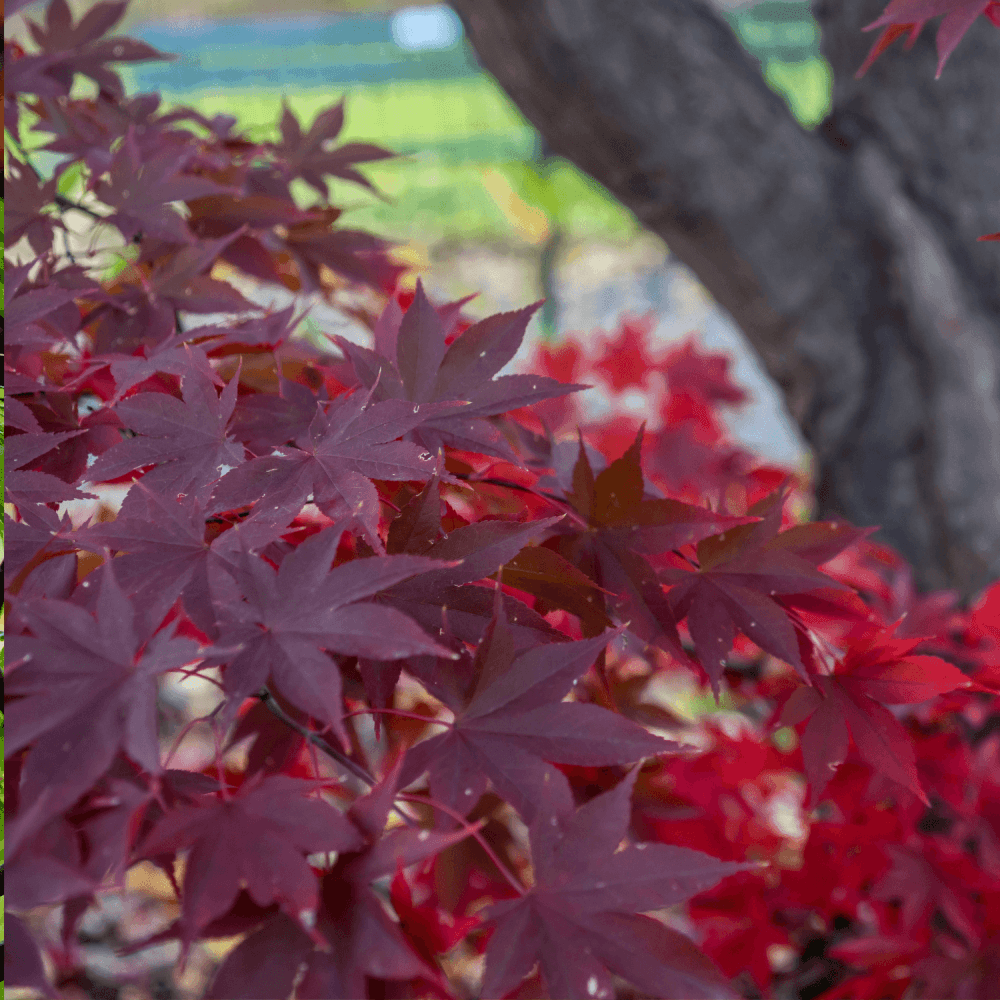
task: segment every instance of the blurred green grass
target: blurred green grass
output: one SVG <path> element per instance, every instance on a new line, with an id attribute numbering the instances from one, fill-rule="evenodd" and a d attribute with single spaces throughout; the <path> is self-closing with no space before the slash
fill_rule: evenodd
<path id="1" fill-rule="evenodd" d="M 285 94 L 267 88 L 164 96 L 166 103 L 189 103 L 205 115 L 232 114 L 254 140 L 275 139 L 283 96 L 304 125 L 341 96 L 346 96 L 346 122 L 342 139 L 375 142 L 403 155 L 396 159 L 365 166 L 364 173 L 389 200 L 382 202 L 356 186 L 335 180 L 331 185 L 332 202 L 348 209 L 343 223 L 393 239 L 426 245 L 494 239 L 538 242 L 537 227 L 525 220 L 533 208 L 543 211 L 569 240 L 629 241 L 640 227 L 634 217 L 601 186 L 564 160 L 557 159 L 540 172 L 535 134 L 503 92 L 486 78 L 356 86 L 345 92 L 324 88 Z M 763 68 L 767 84 L 783 96 L 802 125 L 813 128 L 827 112 L 831 77 L 825 61 L 813 59 L 797 63 L 768 60 Z"/>
<path id="2" fill-rule="evenodd" d="M 321 110 L 346 97 L 346 123 L 341 139 L 375 142 L 401 155 L 361 168 L 385 198 L 381 200 L 355 184 L 332 181 L 331 201 L 347 210 L 341 223 L 377 234 L 396 242 L 430 246 L 491 241 L 509 244 L 540 244 L 555 227 L 570 242 L 601 240 L 614 243 L 629 242 L 639 229 L 636 219 L 602 187 L 565 160 L 538 161 L 538 138 L 505 94 L 486 77 L 317 88 L 286 93 L 266 87 L 163 94 L 164 107 L 188 104 L 207 116 L 232 114 L 253 140 L 278 139 L 277 125 L 285 99 L 306 128 Z M 813 128 L 828 110 L 830 82 L 829 67 L 818 58 L 792 64 L 771 59 L 762 67 L 767 84 L 783 96 L 802 125 Z M 303 184 L 293 188 L 302 205 L 315 201 L 315 195 Z M 38 163 L 44 169 L 57 158 L 41 156 Z M 38 146 L 37 132 L 27 146 Z"/>

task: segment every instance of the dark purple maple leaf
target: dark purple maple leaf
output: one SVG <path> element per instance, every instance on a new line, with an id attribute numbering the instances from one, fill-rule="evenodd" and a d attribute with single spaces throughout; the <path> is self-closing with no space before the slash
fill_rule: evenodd
<path id="1" fill-rule="evenodd" d="M 120 554 L 115 560 L 116 577 L 138 612 L 152 629 L 157 627 L 179 596 L 189 617 L 206 635 L 216 635 L 216 616 L 211 600 L 210 580 L 214 572 L 225 572 L 232 562 L 234 541 L 226 532 L 213 539 L 206 537 L 206 516 L 204 508 L 197 500 L 168 498 L 149 489 L 144 480 L 139 480 L 130 490 L 115 521 L 98 523 L 78 530 L 71 538 L 80 548 L 100 553 L 106 548 Z M 256 545 L 264 545 L 280 533 L 281 525 L 253 533 L 244 524 L 240 534 Z"/>
<path id="2" fill-rule="evenodd" d="M 5 287 L 5 342 L 12 345 L 48 349 L 55 342 L 70 338 L 81 328 L 80 310 L 74 303 L 75 299 L 84 297 L 109 298 L 94 282 L 81 283 L 77 273 L 68 268 L 51 275 L 47 283 L 41 283 L 40 278 L 29 282 L 28 275 L 38 260 L 7 268 Z"/>
<path id="3" fill-rule="evenodd" d="M 447 609 L 449 631 L 460 641 L 477 644 L 494 612 L 493 590 L 465 585 L 490 577 L 528 545 L 552 529 L 562 518 L 558 516 L 527 522 L 489 520 L 462 526 L 446 535 L 442 532 L 438 479 L 436 473 L 421 493 L 411 501 L 390 525 L 387 543 L 389 552 L 418 554 L 446 560 L 461 560 L 460 565 L 428 574 L 412 584 L 405 582 L 387 590 L 380 599 L 404 611 L 433 633 L 441 633 L 443 608 Z M 541 615 L 513 596 L 503 594 L 505 614 L 519 649 L 524 649 L 543 641 L 560 641 L 566 637 L 549 625 Z M 430 663 L 424 669 L 434 669 Z"/>
<path id="4" fill-rule="evenodd" d="M 686 937 L 639 913 L 673 905 L 709 888 L 725 877 L 755 865 L 723 862 L 695 850 L 659 843 L 640 843 L 617 850 L 629 829 L 631 791 L 639 769 L 634 769 L 617 787 L 596 797 L 574 811 L 571 800 L 552 798 L 529 824 L 535 883 L 521 898 L 491 905 L 482 915 L 497 927 L 487 947 L 482 996 L 502 997 L 513 991 L 539 961 L 549 996 L 578 1000 L 614 997 L 610 970 L 652 996 L 672 998 L 726 998 L 735 996 L 718 970 Z"/>
<path id="5" fill-rule="evenodd" d="M 518 654 L 498 596 L 494 616 L 471 662 L 467 656 L 451 665 L 457 684 L 434 691 L 456 714 L 447 731 L 409 748 L 400 781 L 404 786 L 428 771 L 431 797 L 465 813 L 473 807 L 490 780 L 497 792 L 529 821 L 547 800 L 549 786 L 563 777 L 545 761 L 592 766 L 619 764 L 678 749 L 676 744 L 654 736 L 623 717 L 593 705 L 561 701 L 619 629 L 585 640 L 539 645 Z M 440 674 L 448 671 L 448 664 L 441 664 Z"/>
<path id="6" fill-rule="evenodd" d="M 194 238 L 183 217 L 171 204 L 214 194 L 228 193 L 231 189 L 205 177 L 186 175 L 182 172 L 191 158 L 191 151 L 185 147 L 161 149 L 143 159 L 131 129 L 115 152 L 108 170 L 108 180 L 98 180 L 94 186 L 95 195 L 113 211 L 105 220 L 119 229 L 128 243 L 140 232 L 165 241 L 181 244 L 192 243 Z"/>
<path id="7" fill-rule="evenodd" d="M 99 356 L 99 360 L 108 362 L 116 386 L 115 401 L 119 400 L 138 384 L 159 373 L 168 373 L 182 378 L 190 372 L 196 372 L 221 388 L 225 383 L 209 363 L 207 356 L 202 348 L 183 341 L 181 337 L 175 335 L 152 345 L 141 345 L 133 355 L 105 354 Z"/>
<path id="8" fill-rule="evenodd" d="M 295 314 L 295 303 L 283 309 L 273 311 L 264 315 L 251 317 L 227 326 L 215 325 L 191 328 L 184 335 L 185 340 L 193 341 L 202 338 L 213 338 L 206 346 L 216 357 L 229 352 L 222 349 L 228 348 L 235 352 L 241 349 L 274 349 L 290 338 L 308 314 L 308 310 Z"/>
<path id="9" fill-rule="evenodd" d="M 564 385 L 551 378 L 525 375 L 493 376 L 513 358 L 522 341 L 528 322 L 541 303 L 514 312 L 494 315 L 471 326 L 448 347 L 445 343 L 447 330 L 443 319 L 427 298 L 419 279 L 414 300 L 400 322 L 394 360 L 339 337 L 334 338 L 350 360 L 362 384 L 373 389 L 376 399 L 405 399 L 419 404 L 465 399 L 471 406 L 453 415 L 434 418 L 413 432 L 413 437 L 433 453 L 444 445 L 519 461 L 505 439 L 486 418 L 587 387 L 582 385 Z"/>
<path id="10" fill-rule="evenodd" d="M 263 907 L 244 892 L 238 896 L 227 913 L 203 927 L 201 937 L 217 937 L 251 932 L 221 963 L 205 997 L 285 998 L 293 995 L 303 998 L 356 997 L 369 995 L 367 979 L 409 980 L 422 975 L 446 987 L 441 978 L 419 955 L 369 883 L 437 853 L 468 835 L 466 830 L 444 833 L 412 827 L 395 829 L 382 837 L 388 811 L 396 794 L 398 770 L 382 779 L 369 794 L 354 801 L 348 814 L 359 834 L 360 844 L 341 854 L 333 868 L 319 877 L 319 896 L 313 932 L 308 933 L 287 907 Z M 180 921 L 140 944 L 144 946 L 183 935 Z"/>
<path id="11" fill-rule="evenodd" d="M 45 392 L 44 396 L 27 404 L 42 430 L 62 436 L 62 441 L 30 465 L 34 470 L 50 474 L 68 483 L 77 483 L 83 476 L 90 462 L 121 440 L 120 422 L 112 410 L 102 405 L 88 413 L 71 390 Z"/>
<path id="12" fill-rule="evenodd" d="M 19 522 L 5 517 L 4 542 L 4 571 L 12 574 L 7 580 L 8 586 L 33 559 L 36 563 L 44 556 L 53 557 L 74 552 L 78 545 L 71 520 L 67 513 L 61 517 L 50 508 L 40 504 L 25 504 Z"/>
<path id="13" fill-rule="evenodd" d="M 5 952 L 5 985 L 30 989 L 54 1000 L 58 995 L 46 975 L 40 949 L 25 924 L 19 917 L 8 911 L 5 917 L 5 945 L 10 944 L 11 948 Z"/>
<path id="14" fill-rule="evenodd" d="M 812 526 L 806 535 L 793 530 L 789 539 L 779 532 L 784 491 L 778 491 L 751 509 L 764 517 L 757 523 L 738 526 L 697 543 L 699 569 L 691 572 L 678 568 L 661 569 L 660 578 L 673 586 L 668 596 L 669 604 L 678 621 L 685 616 L 699 659 L 717 695 L 720 678 L 737 631 L 743 633 L 761 648 L 795 667 L 806 679 L 796 626 L 780 600 L 799 594 L 826 589 L 851 590 L 847 586 L 821 572 L 813 560 L 827 560 L 864 533 L 850 527 L 828 524 L 822 532 L 826 537 L 821 545 Z"/>
<path id="15" fill-rule="evenodd" d="M 285 103 L 280 123 L 282 142 L 271 146 L 281 159 L 288 177 L 300 177 L 324 198 L 328 197 L 327 177 L 338 177 L 375 190 L 367 178 L 353 168 L 353 164 L 382 160 L 396 155 L 380 147 L 365 143 L 346 143 L 333 150 L 332 144 L 341 131 L 344 123 L 344 100 L 319 113 L 307 133 L 303 134 L 299 121 Z"/>
<path id="16" fill-rule="evenodd" d="M 349 851 L 363 846 L 363 837 L 344 815 L 321 799 L 305 797 L 313 784 L 281 774 L 247 781 L 235 796 L 170 811 L 155 825 L 143 842 L 142 857 L 154 857 L 189 849 L 183 886 L 180 934 L 186 946 L 212 921 L 229 909 L 244 886 L 252 901 L 263 908 L 275 902 L 294 920 L 312 923 L 319 901 L 319 883 L 305 858 L 307 854 L 324 851 Z"/>
<path id="17" fill-rule="evenodd" d="M 235 655 L 225 655 L 224 683 L 230 702 L 227 718 L 232 718 L 243 699 L 258 692 L 269 679 L 293 705 L 332 728 L 347 746 L 342 723 L 341 682 L 338 667 L 324 651 L 393 660 L 419 654 L 455 655 L 434 641 L 403 613 L 371 602 L 367 599 L 396 582 L 442 566 L 437 560 L 416 556 L 390 556 L 355 560 L 330 569 L 342 534 L 343 525 L 328 528 L 306 539 L 283 559 L 277 572 L 262 559 L 243 548 L 235 557 L 231 580 L 221 576 L 212 585 L 219 625 L 218 647 L 239 650 Z M 228 534 L 238 539 L 244 526 L 236 526 Z"/>
<path id="18" fill-rule="evenodd" d="M 7 830 L 7 852 L 11 853 L 43 823 L 68 807 L 110 767 L 119 749 L 152 774 L 161 770 L 156 721 L 157 676 L 190 662 L 198 656 L 197 642 L 173 637 L 171 628 L 151 636 L 141 629 L 136 613 L 116 580 L 111 562 L 87 579 L 98 583 L 95 614 L 71 602 L 56 600 L 29 600 L 18 603 L 17 612 L 33 634 L 7 636 L 8 657 L 27 659 L 5 675 L 5 694 L 18 700 L 17 709 L 7 717 L 5 736 L 8 755 L 30 746 L 24 766 L 21 790 L 25 806 Z"/>
<path id="19" fill-rule="evenodd" d="M 653 497 L 646 493 L 640 460 L 643 431 L 641 427 L 633 444 L 622 456 L 595 475 L 591 459 L 581 437 L 571 476 L 559 487 L 579 516 L 576 525 L 565 521 L 559 528 L 559 552 L 612 596 L 603 598 L 604 610 L 624 624 L 644 642 L 659 645 L 683 662 L 688 661 L 676 629 L 676 618 L 647 555 L 667 552 L 678 546 L 700 540 L 731 525 L 744 523 L 749 519 L 734 517 L 672 500 Z"/>
<path id="20" fill-rule="evenodd" d="M 273 454 L 253 460 L 225 475 L 211 494 L 213 511 L 232 510 L 263 498 L 255 515 L 292 519 L 309 499 L 336 521 L 348 515 L 361 525 L 370 545 L 381 548 L 377 529 L 380 510 L 379 498 L 371 479 L 398 480 L 425 480 L 435 472 L 435 457 L 412 442 L 396 440 L 427 419 L 458 404 L 417 406 L 395 399 L 373 404 L 371 391 L 359 391 L 340 397 L 324 407 L 316 405 L 307 434 L 297 439 L 297 447 L 279 447 Z"/>
<path id="21" fill-rule="evenodd" d="M 247 299 L 231 284 L 213 278 L 207 273 L 240 234 L 236 233 L 214 240 L 202 239 L 197 245 L 165 246 L 159 241 L 146 241 L 145 248 L 159 244 L 148 260 L 140 259 L 137 264 L 151 264 L 149 275 L 127 271 L 123 277 L 130 277 L 130 284 L 118 279 L 123 287 L 117 291 L 112 303 L 98 305 L 87 317 L 87 323 L 93 330 L 94 351 L 98 354 L 115 351 L 131 351 L 140 344 L 154 345 L 176 333 L 176 313 L 253 312 L 260 308 Z"/>
<path id="22" fill-rule="evenodd" d="M 227 425 L 235 405 L 239 375 L 235 375 L 220 395 L 211 381 L 195 369 L 189 369 L 181 384 L 183 401 L 165 393 L 153 392 L 141 393 L 119 402 L 113 409 L 124 425 L 136 433 L 102 454 L 85 474 L 90 482 L 99 482 L 117 478 L 147 466 L 156 466 L 145 475 L 147 488 L 171 498 L 183 493 L 205 504 L 221 474 L 242 464 L 244 457 L 243 445 L 227 436 Z"/>
<path id="23" fill-rule="evenodd" d="M 257 456 L 269 456 L 276 447 L 291 445 L 300 438 L 308 440 L 309 429 L 317 413 L 317 406 L 324 407 L 329 401 L 324 387 L 316 394 L 302 384 L 287 379 L 279 374 L 279 392 L 247 395 L 238 399 L 231 424 L 232 434 Z"/>
<path id="24" fill-rule="evenodd" d="M 4 216 L 6 245 L 12 246 L 24 236 L 37 256 L 51 249 L 55 226 L 53 218 L 42 210 L 51 204 L 56 193 L 57 181 L 55 177 L 44 181 L 23 163 L 11 156 L 9 160 L 8 175 L 5 179 L 5 205 Z"/>
<path id="25" fill-rule="evenodd" d="M 66 0 L 54 0 L 48 5 L 44 27 L 28 19 L 27 24 L 34 40 L 41 50 L 38 54 L 26 55 L 6 67 L 5 93 L 31 93 L 51 97 L 68 96 L 76 72 L 92 78 L 103 94 L 114 99 L 123 99 L 124 92 L 120 78 L 106 64 L 113 62 L 134 62 L 177 58 L 162 53 L 143 42 L 120 36 L 102 38 L 124 15 L 128 2 L 100 2 L 91 7 L 74 26 L 70 8 Z"/>
<path id="26" fill-rule="evenodd" d="M 62 479 L 42 470 L 21 470 L 21 466 L 27 465 L 57 448 L 63 443 L 83 433 L 83 431 L 71 431 L 62 433 L 30 433 L 14 435 L 5 438 L 5 464 L 8 468 L 4 482 L 5 494 L 23 515 L 30 506 L 83 498 L 91 495 L 80 491 Z"/>

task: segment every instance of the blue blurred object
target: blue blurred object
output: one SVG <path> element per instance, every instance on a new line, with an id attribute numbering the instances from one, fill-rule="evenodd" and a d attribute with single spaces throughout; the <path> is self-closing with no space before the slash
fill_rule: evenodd
<path id="1" fill-rule="evenodd" d="M 463 33 L 461 21 L 450 7 L 442 5 L 431 7 L 413 7 L 398 11 L 391 19 L 391 32 L 393 40 L 404 50 L 409 51 L 444 49 L 449 48 L 459 41 Z"/>

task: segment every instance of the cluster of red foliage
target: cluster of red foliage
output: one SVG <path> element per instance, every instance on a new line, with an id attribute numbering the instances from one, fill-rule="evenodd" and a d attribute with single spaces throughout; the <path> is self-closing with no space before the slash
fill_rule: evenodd
<path id="1" fill-rule="evenodd" d="M 806 521 L 808 486 L 731 445 L 718 414 L 743 399 L 722 358 L 688 343 L 657 356 L 644 321 L 629 321 L 591 357 L 575 339 L 534 358 L 546 374 L 499 374 L 517 354 L 535 306 L 469 323 L 460 302 L 434 305 L 422 289 L 392 295 L 400 270 L 381 241 L 341 228 L 325 183 L 331 175 L 366 183 L 354 166 L 387 154 L 366 144 L 335 145 L 344 108 L 325 110 L 306 132 L 286 109 L 279 142 L 250 142 L 229 118 L 160 110 L 155 94 L 126 99 L 109 63 L 161 57 L 141 43 L 107 35 L 126 5 L 102 1 L 74 24 L 66 0 L 52 0 L 32 53 L 6 46 L 5 119 L 12 138 L 6 241 L 29 247 L 31 260 L 8 268 L 6 383 L 7 812 L 7 982 L 52 996 L 85 980 L 76 931 L 89 908 L 140 861 L 159 866 L 177 890 L 177 920 L 129 948 L 242 936 L 217 969 L 207 997 L 417 997 L 714 997 L 995 996 L 1000 974 L 1000 587 L 961 610 L 953 594 L 917 595 L 901 559 L 848 524 Z M 324 350 L 294 338 L 293 309 L 264 314 L 222 278 L 232 271 L 333 297 L 364 284 L 386 304 L 377 317 L 355 296 L 354 315 L 371 321 L 371 348 L 331 335 Z M 165 675 L 214 684 L 214 759 L 202 768 L 170 767 L 194 723 L 172 733 L 159 690 Z M 71 254 L 65 219 L 73 212 L 119 235 L 127 269 L 103 283 Z M 601 380 L 610 393 L 646 393 L 645 418 L 584 419 L 579 392 Z M 62 160 L 46 180 L 19 143 L 24 108 Z M 685 687 L 725 711 L 689 713 L 657 692 Z M 37 908 L 61 907 L 62 941 L 38 936 Z M 58 177 L 79 163 L 87 192 L 77 203 L 59 193 Z M 69 97 L 78 72 L 98 85 L 94 99 Z M 304 209 L 292 198 L 292 182 L 308 184 L 319 199 Z M 187 316 L 223 312 L 231 321 L 190 327 Z"/>

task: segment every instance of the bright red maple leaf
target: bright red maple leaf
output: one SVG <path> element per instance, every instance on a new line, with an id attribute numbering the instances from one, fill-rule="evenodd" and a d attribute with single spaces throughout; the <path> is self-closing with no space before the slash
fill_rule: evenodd
<path id="1" fill-rule="evenodd" d="M 930 804 L 919 782 L 912 743 L 904 727 L 884 705 L 917 704 L 952 690 L 972 687 L 974 682 L 951 664 L 938 657 L 913 654 L 913 650 L 926 640 L 922 638 L 900 640 L 868 631 L 853 640 L 834 672 L 812 676 L 812 685 L 799 687 L 787 700 L 779 717 L 783 725 L 795 725 L 809 719 L 802 736 L 802 754 L 814 804 L 837 767 L 846 759 L 850 734 L 861 756 L 871 768 L 913 792 L 924 804 Z"/>
<path id="2" fill-rule="evenodd" d="M 592 367 L 604 377 L 615 391 L 620 392 L 630 386 L 642 386 L 650 373 L 659 367 L 659 359 L 649 351 L 648 346 L 653 324 L 653 317 L 647 316 L 640 319 L 628 318 L 622 320 L 615 337 L 606 343 L 604 350 Z"/>
<path id="3" fill-rule="evenodd" d="M 682 393 L 696 396 L 712 406 L 723 404 L 737 405 L 747 400 L 747 394 L 732 379 L 729 373 L 731 358 L 723 353 L 702 351 L 699 347 L 694 336 L 690 335 L 677 347 L 670 350 L 660 365 L 666 374 L 668 387 L 672 395 Z"/>
<path id="4" fill-rule="evenodd" d="M 640 913 L 684 901 L 729 875 L 755 866 L 721 861 L 695 850 L 663 844 L 643 843 L 616 850 L 628 833 L 630 796 L 637 772 L 635 768 L 617 787 L 596 797 L 574 811 L 571 799 L 560 799 L 556 787 L 530 826 L 534 884 L 521 898 L 490 905 L 482 916 L 497 927 L 487 947 L 482 996 L 501 997 L 511 993 L 539 961 L 549 996 L 578 1000 L 613 997 L 611 970 L 652 996 L 733 997 L 720 973 L 687 937 Z"/>

